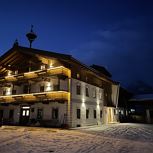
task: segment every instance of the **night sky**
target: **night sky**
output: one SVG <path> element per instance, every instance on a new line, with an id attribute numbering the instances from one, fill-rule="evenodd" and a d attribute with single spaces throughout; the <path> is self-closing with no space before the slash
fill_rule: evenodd
<path id="1" fill-rule="evenodd" d="M 112 74 L 114 79 L 120 82 L 124 87 L 138 80 L 141 80 L 153 86 L 153 1 L 149 0 L 107 0 L 0 0 L 0 55 L 1 55 L 11 48 L 16 38 L 18 39 L 19 45 L 28 47 L 29 44 L 25 36 L 26 33 L 30 31 L 31 24 L 34 24 L 34 30 L 38 36 L 37 40 L 33 44 L 33 48 L 54 51 L 62 53 L 70 54 L 84 63 L 88 65 L 97 64 L 105 66 Z"/>

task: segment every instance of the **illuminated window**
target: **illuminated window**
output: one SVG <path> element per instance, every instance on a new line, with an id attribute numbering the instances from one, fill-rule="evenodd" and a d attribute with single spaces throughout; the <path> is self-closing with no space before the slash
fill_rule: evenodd
<path id="1" fill-rule="evenodd" d="M 17 69 L 14 73 L 16 76 L 18 74 L 18 70 Z"/>
<path id="2" fill-rule="evenodd" d="M 81 86 L 82 85 L 78 84 L 76 86 L 76 93 L 77 95 L 81 95 Z"/>
<path id="3" fill-rule="evenodd" d="M 76 114 L 77 112 L 76 116 L 77 114 L 77 119 L 80 119 L 81 115 L 81 110 L 79 109 L 78 108 Z"/>
<path id="4" fill-rule="evenodd" d="M 52 111 L 52 119 L 58 119 L 58 111 L 59 113 L 58 108 L 53 108 Z"/>
<path id="5" fill-rule="evenodd" d="M 80 75 L 81 74 L 77 73 L 77 79 L 80 79 Z"/>
<path id="6" fill-rule="evenodd" d="M 97 117 L 96 110 L 93 111 L 94 115 L 93 113 L 95 119 Z"/>
<path id="7" fill-rule="evenodd" d="M 41 67 L 41 70 L 43 70 L 47 67 L 45 65 L 41 65 L 40 69 Z"/>
<path id="8" fill-rule="evenodd" d="M 90 118 L 89 117 L 89 109 L 86 109 L 86 119 Z"/>
<path id="9" fill-rule="evenodd" d="M 85 91 L 87 97 L 89 97 L 89 88 L 90 87 L 86 86 Z"/>

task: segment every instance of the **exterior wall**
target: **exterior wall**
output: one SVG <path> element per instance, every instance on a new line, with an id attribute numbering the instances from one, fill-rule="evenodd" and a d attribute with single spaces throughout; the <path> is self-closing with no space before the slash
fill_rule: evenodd
<path id="1" fill-rule="evenodd" d="M 7 120 L 5 121 L 9 120 L 9 114 L 10 110 L 14 110 L 13 120 L 13 124 L 18 124 L 19 123 L 20 113 L 20 106 L 12 105 L 8 105 L 10 106 L 0 106 L 0 110 L 3 110 L 3 119 L 4 121 Z"/>
<path id="2" fill-rule="evenodd" d="M 93 125 L 102 124 L 102 118 L 100 118 L 100 111 L 102 111 L 103 107 L 103 89 L 100 88 L 86 83 L 75 79 L 72 79 L 71 99 L 72 111 L 72 127 L 80 126 Z M 76 94 L 76 85 L 79 84 L 81 85 L 81 94 L 79 95 Z M 87 86 L 89 90 L 89 96 L 88 98 L 85 94 L 85 87 Z M 80 109 L 81 113 L 81 115 L 80 119 L 77 119 L 77 109 Z M 86 109 L 89 109 L 89 117 L 87 120 L 86 117 Z M 96 96 L 94 99 L 93 94 L 94 90 L 96 90 Z M 94 118 L 94 110 L 96 110 L 96 118 Z M 100 96 L 101 93 L 101 98 Z"/>
<path id="3" fill-rule="evenodd" d="M 119 90 L 119 86 L 118 85 L 114 85 L 113 83 L 112 88 L 112 95 L 111 96 L 113 105 L 116 107 L 118 104 Z"/>
<path id="4" fill-rule="evenodd" d="M 36 103 L 30 106 L 30 119 L 36 119 L 37 121 L 37 113 L 38 109 L 43 109 L 43 113 L 42 120 L 52 120 L 52 109 L 54 108 L 58 108 L 58 120 L 60 124 L 64 124 L 65 123 L 65 119 L 64 117 L 67 112 L 65 111 L 67 110 L 66 107 L 66 103 L 50 102 L 52 103 L 46 104 L 40 103 Z M 10 110 L 14 110 L 13 123 L 15 124 L 19 124 L 20 118 L 20 110 L 21 106 L 19 105 L 11 105 L 11 104 L 8 106 L 0 106 L 0 110 L 4 110 L 3 119 L 4 120 L 6 121 L 9 120 L 9 112 Z M 29 106 L 27 103 L 25 106 Z M 32 113 L 32 109 L 34 110 Z"/>
<path id="5" fill-rule="evenodd" d="M 55 86 L 58 86 L 58 78 L 53 77 L 55 78 L 50 77 L 49 79 L 51 80 L 47 81 L 41 81 L 32 83 L 31 81 L 31 91 L 29 92 L 34 93 L 39 93 L 40 91 L 40 86 L 43 85 L 44 85 L 44 91 L 52 91 L 57 90 Z M 24 90 L 23 92 L 24 88 L 24 85 L 27 85 L 23 83 L 22 85 L 18 86 L 14 85 L 14 88 L 13 85 L 10 83 L 9 82 L 10 87 L 6 87 L 0 88 L 0 95 L 3 95 L 3 91 L 6 90 L 6 95 L 11 95 L 12 93 L 13 88 L 15 91 L 16 89 L 16 94 L 23 94 Z M 68 90 L 68 79 L 64 79 L 66 80 L 61 80 L 59 81 L 60 85 L 59 90 L 66 91 Z"/>
<path id="6" fill-rule="evenodd" d="M 103 110 L 104 114 L 103 112 L 103 123 L 106 124 L 110 123 L 114 123 L 118 122 L 118 110 L 114 107 L 104 107 Z"/>

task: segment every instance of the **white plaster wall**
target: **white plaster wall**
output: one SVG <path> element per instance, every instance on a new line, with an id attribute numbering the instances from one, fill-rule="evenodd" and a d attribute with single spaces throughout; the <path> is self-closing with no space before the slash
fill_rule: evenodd
<path id="1" fill-rule="evenodd" d="M 119 92 L 118 94 L 119 90 L 119 85 L 112 85 L 112 96 L 111 94 L 112 101 L 115 107 L 116 105 L 117 107 L 118 102 L 118 98 Z"/>
<path id="2" fill-rule="evenodd" d="M 52 108 L 58 108 L 59 115 L 58 117 L 60 118 L 58 118 L 61 123 L 62 123 L 64 118 L 64 114 L 68 113 L 67 112 L 66 103 L 51 102 L 48 104 L 36 103 L 30 107 L 32 108 L 30 109 L 34 108 L 34 112 L 31 112 L 30 110 L 30 119 L 36 119 L 37 117 L 37 110 L 39 109 L 43 109 L 43 120 L 51 120 L 52 118 Z"/>
<path id="3" fill-rule="evenodd" d="M 72 114 L 72 127 L 76 127 L 77 125 L 84 126 L 89 125 L 93 125 L 102 124 L 102 118 L 100 118 L 100 110 L 104 109 L 103 108 L 103 103 L 104 97 L 103 99 L 104 93 L 103 95 L 103 89 L 100 88 L 89 84 L 75 79 L 72 79 L 71 84 L 72 89 L 71 90 L 71 96 Z M 77 95 L 76 92 L 76 85 L 79 83 L 81 86 L 81 95 Z M 79 119 L 77 119 L 77 112 L 76 114 L 77 109 L 80 109 L 81 111 L 81 118 Z M 85 94 L 85 87 L 88 86 L 89 90 L 89 96 L 88 98 Z M 89 109 L 89 117 L 87 120 L 86 117 L 86 109 Z M 97 117 L 95 120 L 93 111 L 96 110 L 97 116 Z M 96 96 L 94 99 L 93 94 L 93 90 L 96 90 Z M 102 95 L 101 99 L 100 100 L 99 91 L 100 93 L 101 91 Z"/>

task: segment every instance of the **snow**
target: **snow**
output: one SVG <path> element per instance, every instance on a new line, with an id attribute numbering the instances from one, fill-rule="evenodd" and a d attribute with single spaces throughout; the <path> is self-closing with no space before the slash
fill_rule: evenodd
<path id="1" fill-rule="evenodd" d="M 28 127 L 4 126 L 0 128 L 0 153 L 47 153 L 51 152 L 62 153 L 117 153 L 151 153 L 153 149 L 153 125 L 137 124 L 131 124 L 127 123 L 125 124 L 116 124 L 97 126 L 86 127 L 80 128 L 76 128 L 68 130 L 54 129 L 48 128 Z"/>

